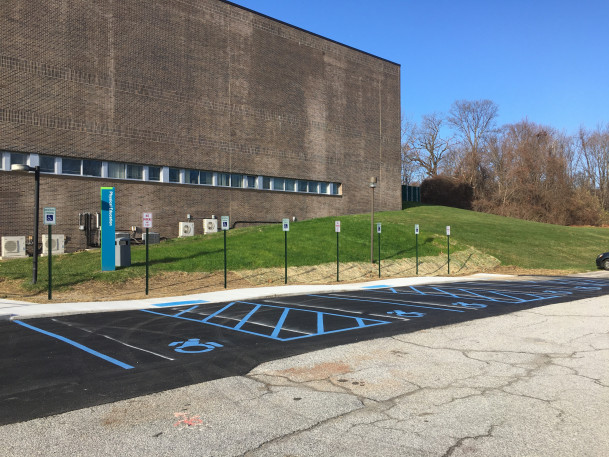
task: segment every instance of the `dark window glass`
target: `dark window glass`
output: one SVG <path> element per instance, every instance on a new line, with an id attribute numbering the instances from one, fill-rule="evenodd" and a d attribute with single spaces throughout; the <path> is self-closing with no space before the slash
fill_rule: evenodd
<path id="1" fill-rule="evenodd" d="M 319 184 L 319 193 L 323 194 L 327 194 L 328 192 L 329 183 L 321 182 Z"/>
<path id="2" fill-rule="evenodd" d="M 231 174 L 231 187 L 239 188 L 243 187 L 243 175 L 239 174 Z"/>
<path id="3" fill-rule="evenodd" d="M 284 190 L 284 188 L 285 180 L 281 178 L 274 178 L 273 181 L 273 190 Z"/>
<path id="4" fill-rule="evenodd" d="M 340 184 L 338 183 L 331 183 L 331 194 L 334 195 L 338 195 L 339 193 L 339 188 Z"/>
<path id="5" fill-rule="evenodd" d="M 169 182 L 174 183 L 179 183 L 180 181 L 180 170 L 175 168 L 169 168 Z"/>
<path id="6" fill-rule="evenodd" d="M 112 162 L 108 162 L 108 177 L 111 178 L 120 179 L 124 179 L 125 177 L 125 164 L 121 163 Z"/>
<path id="7" fill-rule="evenodd" d="M 288 191 L 295 191 L 295 189 L 296 181 L 292 179 L 286 179 L 285 182 L 285 190 Z"/>
<path id="8" fill-rule="evenodd" d="M 218 173 L 218 181 L 217 185 L 219 186 L 223 186 L 228 187 L 230 184 L 230 175 L 227 173 Z"/>
<path id="9" fill-rule="evenodd" d="M 199 184 L 199 171 L 195 170 L 187 170 L 186 174 L 187 182 L 187 183 L 192 184 Z"/>
<path id="10" fill-rule="evenodd" d="M 298 181 L 298 191 L 301 192 L 307 192 L 308 190 L 308 182 L 306 181 Z"/>
<path id="11" fill-rule="evenodd" d="M 88 176 L 101 177 L 102 163 L 101 161 L 93 160 L 83 160 L 83 175 Z"/>
<path id="12" fill-rule="evenodd" d="M 149 166 L 148 169 L 148 177 L 149 181 L 160 181 L 161 168 L 159 167 Z"/>
<path id="13" fill-rule="evenodd" d="M 209 185 L 213 185 L 213 173 L 211 172 L 205 171 L 201 171 L 200 174 L 200 184 Z"/>
<path id="14" fill-rule="evenodd" d="M 73 159 L 63 158 L 62 161 L 62 174 L 81 175 L 81 159 Z"/>
<path id="15" fill-rule="evenodd" d="M 314 181 L 309 181 L 308 186 L 308 192 L 311 193 L 317 193 L 318 191 L 318 182 Z"/>
<path id="16" fill-rule="evenodd" d="M 256 177 L 254 176 L 246 176 L 245 185 L 248 188 L 256 188 Z"/>
<path id="17" fill-rule="evenodd" d="M 54 173 L 55 171 L 55 157 L 47 156 L 39 156 L 40 162 L 40 170 L 41 172 L 50 173 Z"/>
<path id="18" fill-rule="evenodd" d="M 26 165 L 27 163 L 27 155 L 22 153 L 16 153 L 12 152 L 14 153 L 10 153 L 10 165 L 18 164 L 22 165 Z"/>
<path id="19" fill-rule="evenodd" d="M 268 190 L 272 189 L 271 188 L 271 178 L 269 177 L 263 177 L 263 184 L 262 188 Z"/>

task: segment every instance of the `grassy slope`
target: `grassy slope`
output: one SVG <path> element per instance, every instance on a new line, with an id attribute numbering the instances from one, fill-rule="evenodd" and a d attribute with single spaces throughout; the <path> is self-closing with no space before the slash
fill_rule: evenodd
<path id="1" fill-rule="evenodd" d="M 535 223 L 444 207 L 418 206 L 402 211 L 378 213 L 375 222 L 383 223 L 382 258 L 415 257 L 414 223 L 420 225 L 419 256 L 433 256 L 446 252 L 445 226 L 451 225 L 451 253 L 472 246 L 499 259 L 502 264 L 534 269 L 566 269 L 582 271 L 595 269 L 594 259 L 598 253 L 609 250 L 609 230 L 598 228 L 575 228 Z M 337 218 L 324 218 L 292 223 L 288 236 L 290 265 L 311 265 L 336 261 L 336 235 L 334 231 L 334 219 L 341 219 L 340 250 L 341 261 L 365 261 L 370 259 L 370 215 L 356 215 Z M 151 273 L 163 271 L 213 271 L 223 269 L 223 234 L 171 240 L 150 247 Z M 284 266 L 284 235 L 279 225 L 231 230 L 228 234 L 228 268 L 232 270 Z M 54 287 L 63 287 L 91 279 L 110 281 L 122 281 L 130 277 L 142 277 L 145 273 L 145 251 L 143 246 L 133 246 L 132 251 L 132 267 L 120 269 L 115 272 L 100 272 L 100 251 L 84 252 L 53 257 Z M 6 261 L 0 264 L 0 276 L 30 282 L 32 259 Z M 39 284 L 28 288 L 46 289 L 47 259 L 39 260 Z"/>

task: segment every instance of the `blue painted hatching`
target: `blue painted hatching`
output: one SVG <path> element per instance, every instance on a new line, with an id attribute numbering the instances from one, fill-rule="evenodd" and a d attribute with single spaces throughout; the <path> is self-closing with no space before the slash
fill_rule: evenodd
<path id="1" fill-rule="evenodd" d="M 202 319 L 187 317 L 186 314 L 195 313 L 197 306 L 174 313 L 167 313 L 145 309 L 141 311 L 153 314 L 216 326 L 279 341 L 288 341 L 335 333 L 387 324 L 392 322 L 373 319 L 350 316 L 305 309 L 278 306 L 249 302 L 235 301 L 228 304 Z M 313 315 L 315 324 L 308 332 L 301 329 L 286 328 L 285 324 L 288 317 L 295 313 L 307 313 Z M 258 313 L 273 310 L 282 310 L 275 324 L 262 323 L 256 320 Z M 343 328 L 332 330 L 327 330 L 328 324 L 324 319 L 337 317 L 351 324 Z M 258 327 L 263 326 L 269 329 L 268 333 L 257 330 L 247 330 L 243 328 L 247 324 L 254 324 Z M 239 318 L 230 315 L 228 311 L 243 311 L 244 305 L 247 311 L 243 317 Z M 297 333 L 302 334 L 297 336 L 280 336 L 282 332 Z M 222 323 L 213 321 L 214 318 L 222 319 Z M 234 326 L 225 322 L 235 320 Z M 269 316 L 265 316 L 266 322 Z"/>
<path id="2" fill-rule="evenodd" d="M 23 322 L 19 320 L 12 321 L 24 327 L 35 331 L 51 337 L 71 345 L 88 353 L 114 364 L 122 368 L 127 369 L 133 369 L 134 367 L 123 362 L 101 353 L 83 345 L 75 341 L 57 334 L 53 333 L 31 325 Z"/>

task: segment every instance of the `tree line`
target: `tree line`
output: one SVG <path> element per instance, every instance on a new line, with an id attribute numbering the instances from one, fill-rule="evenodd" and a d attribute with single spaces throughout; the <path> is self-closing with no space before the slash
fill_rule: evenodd
<path id="1" fill-rule="evenodd" d="M 554 128 L 532 122 L 526 119 L 514 124 L 497 125 L 498 106 L 490 100 L 454 101 L 447 114 L 435 113 L 424 115 L 418 123 L 406 120 L 402 124 L 402 184 L 421 185 L 421 194 L 424 202 L 453 206 L 528 220 L 566 225 L 599 225 L 609 220 L 609 123 L 590 130 L 582 126 L 575 135 L 568 135 Z"/>

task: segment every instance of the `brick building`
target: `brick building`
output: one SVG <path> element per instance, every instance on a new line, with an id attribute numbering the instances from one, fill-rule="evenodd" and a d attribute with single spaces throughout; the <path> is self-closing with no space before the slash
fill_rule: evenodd
<path id="1" fill-rule="evenodd" d="M 9 171 L 14 162 L 41 166 L 40 207 L 56 206 L 58 223 L 53 232 L 66 235 L 66 250 L 73 252 L 95 242 L 85 236 L 79 214 L 100 212 L 100 186 L 116 187 L 116 223 L 119 230 L 141 225 L 142 211 L 154 213 L 154 230 L 166 237 L 178 236 L 178 224 L 190 214 L 196 222 L 195 233 L 202 233 L 201 218 L 229 215 L 233 221 L 279 221 L 284 217 L 308 218 L 367 212 L 370 204 L 369 177 L 379 177 L 375 205 L 380 211 L 401 209 L 400 160 L 400 69 L 399 65 L 224 1 L 218 0 L 3 0 L 0 9 L 0 236 L 33 235 L 34 176 Z"/>

